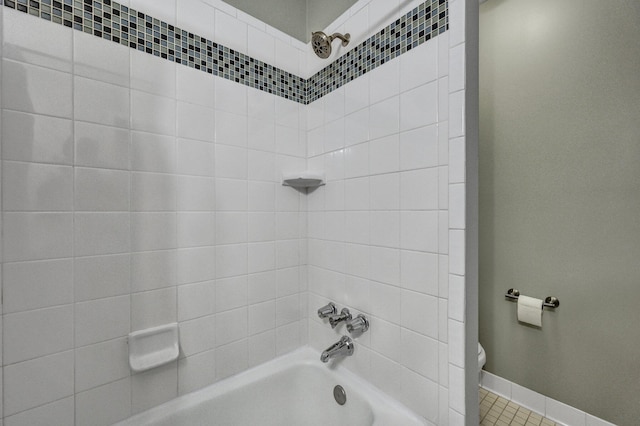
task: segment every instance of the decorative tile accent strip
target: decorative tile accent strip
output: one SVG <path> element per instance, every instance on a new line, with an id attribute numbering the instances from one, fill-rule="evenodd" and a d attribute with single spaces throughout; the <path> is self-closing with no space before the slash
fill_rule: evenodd
<path id="1" fill-rule="evenodd" d="M 428 0 L 395 21 L 311 77 L 307 82 L 307 89 L 306 104 L 310 103 L 318 99 L 345 84 L 427 41 L 449 29 L 448 0 Z"/>
<path id="2" fill-rule="evenodd" d="M 306 81 L 302 78 L 211 41 L 140 12 L 109 0 L 4 0 L 5 6 L 108 40 L 187 66 L 289 99 L 304 103 Z"/>
<path id="3" fill-rule="evenodd" d="M 59 24 L 156 56 L 249 86 L 288 99 L 307 105 L 354 79 L 447 30 L 449 23 L 447 0 L 428 0 L 347 53 L 307 80 L 241 53 L 110 0 L 4 0 L 4 6 Z"/>

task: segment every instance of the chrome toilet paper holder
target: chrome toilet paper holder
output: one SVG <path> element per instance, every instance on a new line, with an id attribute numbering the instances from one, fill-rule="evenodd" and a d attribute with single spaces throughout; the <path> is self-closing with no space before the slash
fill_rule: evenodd
<path id="1" fill-rule="evenodd" d="M 545 298 L 543 303 L 543 307 L 546 307 L 554 309 L 558 307 L 560 303 L 557 297 L 550 296 Z M 510 288 L 505 295 L 506 298 L 513 300 L 518 300 L 520 294 L 519 290 Z"/>

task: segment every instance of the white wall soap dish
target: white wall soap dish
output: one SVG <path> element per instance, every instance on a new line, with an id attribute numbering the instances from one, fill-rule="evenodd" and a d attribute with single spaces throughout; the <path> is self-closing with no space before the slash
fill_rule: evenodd
<path id="1" fill-rule="evenodd" d="M 145 371 L 168 363 L 177 359 L 179 354 L 178 326 L 176 322 L 169 324 L 133 332 L 129 334 L 128 338 L 129 354 L 129 363 L 132 371 L 137 372 Z"/>
<path id="2" fill-rule="evenodd" d="M 324 176 L 322 173 L 308 172 L 302 172 L 300 173 L 295 173 L 287 174 L 283 175 L 283 185 L 298 188 L 307 188 L 320 186 L 325 184 L 324 180 Z"/>

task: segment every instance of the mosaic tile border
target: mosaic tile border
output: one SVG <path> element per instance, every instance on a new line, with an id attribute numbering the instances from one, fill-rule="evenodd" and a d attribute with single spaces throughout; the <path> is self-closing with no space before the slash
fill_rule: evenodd
<path id="1" fill-rule="evenodd" d="M 306 101 L 306 80 L 246 55 L 157 19 L 138 11 L 109 0 L 4 0 L 4 6 L 59 24 L 141 51 L 187 66 L 289 99 L 302 103 Z"/>
<path id="2" fill-rule="evenodd" d="M 307 91 L 306 104 L 311 103 L 343 85 L 412 49 L 449 29 L 448 0 L 428 0 L 404 15 L 311 77 L 307 82 Z"/>
<path id="3" fill-rule="evenodd" d="M 428 0 L 377 33 L 307 80 L 192 33 L 110 0 L 4 0 L 4 6 L 120 44 L 189 67 L 304 104 L 309 104 L 345 84 L 447 30 L 449 26 L 448 0 Z"/>

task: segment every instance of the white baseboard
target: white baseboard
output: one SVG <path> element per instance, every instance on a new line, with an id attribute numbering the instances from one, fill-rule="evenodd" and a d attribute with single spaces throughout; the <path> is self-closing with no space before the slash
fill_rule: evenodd
<path id="1" fill-rule="evenodd" d="M 567 426 L 616 426 L 611 423 L 598 418 L 587 413 L 528 389 L 510 381 L 483 370 L 482 373 L 481 386 L 486 389 L 492 392 L 518 404 L 549 419 Z"/>

